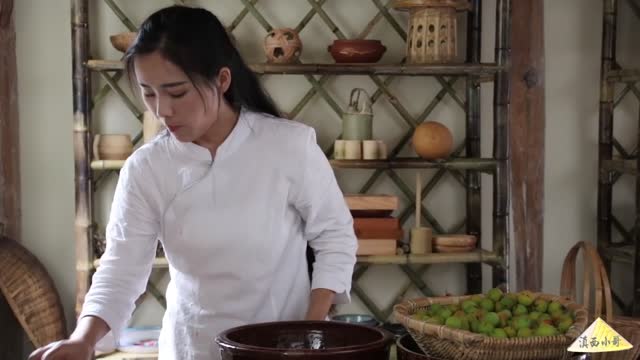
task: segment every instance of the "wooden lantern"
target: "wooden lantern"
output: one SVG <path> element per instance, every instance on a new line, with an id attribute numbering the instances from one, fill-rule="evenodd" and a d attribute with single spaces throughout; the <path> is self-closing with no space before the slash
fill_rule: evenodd
<path id="1" fill-rule="evenodd" d="M 299 57 L 302 50 L 302 43 L 296 31 L 290 28 L 282 28 L 278 29 L 274 29 L 264 38 L 264 50 L 268 62 L 273 63 L 294 63 Z"/>
<path id="2" fill-rule="evenodd" d="M 399 10 L 405 10 L 409 12 L 409 29 L 407 43 L 407 62 L 411 64 L 448 63 L 457 61 L 457 11 L 468 10 L 470 6 L 468 0 L 394 0 L 393 7 Z"/>

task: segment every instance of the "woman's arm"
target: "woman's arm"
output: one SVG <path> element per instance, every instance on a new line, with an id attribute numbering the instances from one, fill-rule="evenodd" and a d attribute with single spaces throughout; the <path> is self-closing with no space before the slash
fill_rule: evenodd
<path id="1" fill-rule="evenodd" d="M 304 234 L 315 255 L 315 262 L 313 266 L 312 289 L 309 308 L 307 312 L 307 319 L 325 319 L 332 304 L 346 303 L 350 301 L 351 280 L 356 260 L 357 241 L 353 227 L 353 219 L 347 206 L 332 169 L 326 156 L 317 144 L 314 131 L 309 129 L 304 147 L 304 158 L 300 178 L 296 183 L 295 190 L 295 205 L 304 221 Z"/>
<path id="2" fill-rule="evenodd" d="M 112 204 L 106 231 L 107 247 L 100 259 L 100 265 L 93 277 L 91 286 L 86 296 L 79 318 L 79 325 L 88 325 L 83 329 L 76 329 L 78 335 L 87 335 L 93 340 L 99 340 L 107 333 L 100 331 L 100 326 L 94 325 L 98 320 L 92 319 L 84 322 L 85 317 L 101 319 L 113 333 L 117 340 L 121 330 L 125 327 L 135 307 L 135 300 L 146 290 L 146 284 L 151 272 L 157 246 L 157 240 L 160 227 L 160 203 L 159 190 L 148 166 L 144 166 L 147 162 L 147 158 L 134 153 L 126 162 L 120 173 Z"/>

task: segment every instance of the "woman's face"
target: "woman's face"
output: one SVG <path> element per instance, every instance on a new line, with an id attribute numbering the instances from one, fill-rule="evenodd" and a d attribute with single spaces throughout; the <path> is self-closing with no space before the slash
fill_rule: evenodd
<path id="1" fill-rule="evenodd" d="M 180 68 L 156 52 L 148 54 L 136 56 L 134 63 L 135 74 L 147 109 L 155 114 L 178 140 L 184 142 L 193 142 L 201 138 L 216 121 L 221 99 L 217 90 L 207 86 L 200 87 L 200 92 Z"/>

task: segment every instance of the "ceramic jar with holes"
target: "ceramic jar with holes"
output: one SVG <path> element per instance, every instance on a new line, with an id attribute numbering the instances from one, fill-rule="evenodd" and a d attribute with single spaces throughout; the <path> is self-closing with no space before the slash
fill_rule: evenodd
<path id="1" fill-rule="evenodd" d="M 395 9 L 408 11 L 410 15 L 409 20 L 409 29 L 407 43 L 407 62 L 411 64 L 455 63 L 458 57 L 457 30 L 457 12 L 470 9 L 468 0 L 394 0 L 393 5 Z"/>
<path id="2" fill-rule="evenodd" d="M 302 50 L 302 43 L 296 31 L 290 28 L 281 28 L 277 29 L 274 29 L 268 33 L 264 40 L 264 50 L 267 58 L 267 62 L 282 64 L 293 63 L 298 60 Z"/>

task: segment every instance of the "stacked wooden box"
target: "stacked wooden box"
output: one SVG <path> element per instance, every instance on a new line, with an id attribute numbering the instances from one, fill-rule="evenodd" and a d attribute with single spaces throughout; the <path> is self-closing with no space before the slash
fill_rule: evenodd
<path id="1" fill-rule="evenodd" d="M 391 215 L 398 207 L 398 198 L 390 195 L 358 195 L 346 195 L 345 199 L 348 206 L 354 219 L 354 227 L 355 233 L 358 239 L 358 248 L 357 255 L 395 255 L 398 247 L 398 241 L 402 241 L 403 233 L 399 220 Z"/>

